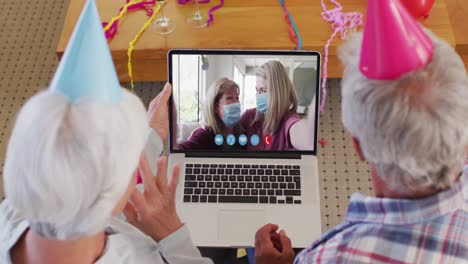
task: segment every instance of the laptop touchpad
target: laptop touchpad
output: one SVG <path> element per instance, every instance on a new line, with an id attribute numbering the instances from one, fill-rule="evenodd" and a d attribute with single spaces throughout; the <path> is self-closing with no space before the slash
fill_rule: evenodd
<path id="1" fill-rule="evenodd" d="M 254 240 L 255 232 L 261 227 L 265 224 L 265 212 L 261 210 L 219 210 L 219 240 L 238 242 L 248 242 Z"/>

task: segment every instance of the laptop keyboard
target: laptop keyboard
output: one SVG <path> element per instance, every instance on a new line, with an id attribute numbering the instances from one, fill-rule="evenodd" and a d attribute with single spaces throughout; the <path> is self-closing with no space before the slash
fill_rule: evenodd
<path id="1" fill-rule="evenodd" d="M 272 204 L 301 204 L 301 168 L 297 165 L 261 165 L 255 164 L 251 165 L 239 164 L 210 164 L 186 163 L 185 175 L 184 194 L 183 201 L 189 203 L 249 203 Z"/>

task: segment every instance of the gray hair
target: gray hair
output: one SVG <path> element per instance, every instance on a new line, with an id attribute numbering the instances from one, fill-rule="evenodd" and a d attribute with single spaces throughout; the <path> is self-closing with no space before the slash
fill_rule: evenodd
<path id="1" fill-rule="evenodd" d="M 32 97 L 19 112 L 8 146 L 4 170 L 6 196 L 14 208 L 29 221 L 32 230 L 49 239 L 67 240 L 95 234 L 103 230 L 108 225 L 112 215 L 112 211 L 126 192 L 144 146 L 149 127 L 146 118 L 146 112 L 140 98 L 123 89 L 123 101 L 114 105 L 90 102 L 85 100 L 72 104 L 60 94 L 48 91 L 43 91 Z"/>
<path id="2" fill-rule="evenodd" d="M 364 156 L 376 169 L 378 174 L 388 185 L 390 189 L 402 192 L 408 192 L 430 188 L 440 190 L 451 186 L 456 179 L 456 174 L 462 171 L 468 144 L 468 78 L 462 60 L 450 46 L 427 30 L 428 34 L 435 46 L 433 57 L 430 63 L 423 68 L 407 74 L 396 80 L 381 81 L 368 79 L 358 70 L 362 39 L 362 33 L 354 33 L 351 38 L 339 51 L 339 56 L 345 67 L 345 71 L 342 81 L 342 118 L 344 126 L 359 140 Z"/>

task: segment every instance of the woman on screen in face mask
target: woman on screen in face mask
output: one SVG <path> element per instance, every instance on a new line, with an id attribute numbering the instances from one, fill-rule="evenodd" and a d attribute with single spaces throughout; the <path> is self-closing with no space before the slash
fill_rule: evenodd
<path id="1" fill-rule="evenodd" d="M 241 115 L 241 106 L 239 100 L 239 87 L 235 82 L 225 78 L 221 78 L 214 82 L 209 88 L 203 108 L 204 127 L 196 129 L 188 139 L 188 140 L 179 144 L 176 148 L 188 150 L 193 149 L 240 149 L 245 148 L 238 141 L 240 136 L 244 131 L 239 122 Z"/>
<path id="2" fill-rule="evenodd" d="M 303 119 L 297 114 L 298 100 L 291 81 L 284 66 L 278 61 L 269 61 L 256 70 L 256 98 L 257 108 L 247 110 L 242 116 L 240 124 L 247 129 L 247 135 L 250 140 L 247 149 L 252 150 L 313 150 L 314 137 L 313 133 L 315 124 L 315 100 L 312 100 L 307 117 Z M 252 136 L 258 136 L 258 144 L 252 141 Z"/>

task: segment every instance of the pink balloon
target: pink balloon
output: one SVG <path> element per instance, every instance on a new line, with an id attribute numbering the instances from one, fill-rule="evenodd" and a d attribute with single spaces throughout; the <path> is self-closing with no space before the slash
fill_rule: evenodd
<path id="1" fill-rule="evenodd" d="M 422 17 L 426 18 L 428 17 L 433 5 L 435 1 L 436 0 L 400 0 L 401 3 L 408 11 L 414 18 L 418 19 Z"/>

